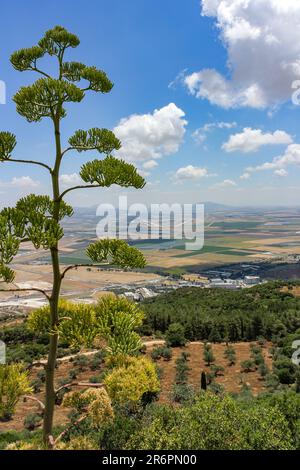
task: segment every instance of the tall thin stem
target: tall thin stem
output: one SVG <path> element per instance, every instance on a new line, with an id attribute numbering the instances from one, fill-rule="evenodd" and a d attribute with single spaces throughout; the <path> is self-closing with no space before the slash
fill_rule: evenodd
<path id="1" fill-rule="evenodd" d="M 51 333 L 50 338 L 48 360 L 45 368 L 46 372 L 46 387 L 45 410 L 43 426 L 43 435 L 44 443 L 50 448 L 53 442 L 52 435 L 55 400 L 55 390 L 54 386 L 55 372 L 55 368 L 57 356 L 58 338 L 57 328 L 59 319 L 58 314 L 58 306 L 62 279 L 60 269 L 58 242 L 50 248 L 53 276 L 53 287 L 51 296 L 49 301 L 50 307 L 50 313 Z M 61 205 L 59 182 L 59 173 L 62 155 L 61 147 L 60 124 L 60 111 L 58 107 L 57 113 L 53 120 L 54 124 L 56 155 L 55 163 L 52 173 L 53 204 L 54 204 L 53 218 L 58 224 L 60 217 L 60 203 Z"/>

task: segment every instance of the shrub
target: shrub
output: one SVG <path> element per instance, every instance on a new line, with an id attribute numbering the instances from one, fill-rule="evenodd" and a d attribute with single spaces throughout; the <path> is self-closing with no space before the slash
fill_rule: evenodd
<path id="1" fill-rule="evenodd" d="M 11 327 L 5 327 L 1 329 L 0 334 L 0 340 L 2 340 L 7 345 L 13 345 L 17 343 L 23 344 L 34 340 L 35 338 L 35 334 L 31 331 L 29 330 L 25 324 L 15 326 Z"/>
<path id="2" fill-rule="evenodd" d="M 42 383 L 44 383 L 46 379 L 46 371 L 44 370 L 42 370 L 37 373 L 37 377 L 40 381 L 41 380 Z"/>
<path id="3" fill-rule="evenodd" d="M 78 375 L 78 371 L 79 373 L 78 369 L 74 368 L 70 370 L 69 373 L 69 378 L 71 381 L 76 379 Z"/>
<path id="4" fill-rule="evenodd" d="M 167 347 L 164 347 L 162 351 L 162 357 L 167 361 L 171 360 L 172 356 L 172 349 Z"/>
<path id="5" fill-rule="evenodd" d="M 200 394 L 192 405 L 171 408 L 166 406 L 156 406 L 151 408 L 151 414 L 147 413 L 142 421 L 127 443 L 125 449 L 134 449 L 146 450 L 151 449 L 162 450 L 166 449 L 173 450 L 180 449 L 193 450 L 293 450 L 293 439 L 286 420 L 278 408 L 262 403 L 254 403 L 250 408 L 236 401 L 228 395 L 215 395 L 208 392 Z"/>
<path id="6" fill-rule="evenodd" d="M 221 394 L 224 393 L 224 386 L 221 385 L 221 384 L 214 382 L 212 382 L 209 386 L 209 390 L 213 393 L 217 395 L 217 394 Z"/>
<path id="7" fill-rule="evenodd" d="M 276 371 L 276 374 L 281 384 L 289 385 L 294 383 L 295 379 L 295 374 L 288 368 L 283 368 Z"/>
<path id="8" fill-rule="evenodd" d="M 59 332 L 61 340 L 72 347 L 85 346 L 92 346 L 93 343 L 98 333 L 95 322 L 95 315 L 94 308 L 90 305 L 82 304 L 75 304 L 69 301 L 61 299 L 59 302 L 58 311 L 58 315 L 60 320 L 59 325 Z M 49 305 L 47 305 L 31 312 L 27 320 L 27 325 L 30 330 L 31 331 L 37 334 L 43 333 L 48 335 L 51 330 L 49 310 Z"/>
<path id="9" fill-rule="evenodd" d="M 195 395 L 195 393 L 193 387 L 188 384 L 184 383 L 182 384 L 177 384 L 173 385 L 171 393 L 171 398 L 174 402 L 183 404 L 184 403 L 191 402 Z"/>
<path id="10" fill-rule="evenodd" d="M 76 450 L 97 450 L 98 448 L 97 443 L 85 436 L 75 436 L 77 437 L 73 437 L 70 441 L 64 442 L 59 442 L 57 446 L 56 445 L 56 449 L 61 450 Z"/>
<path id="11" fill-rule="evenodd" d="M 183 360 L 188 361 L 190 357 L 190 353 L 186 351 L 183 351 L 181 354 L 182 359 L 185 359 Z"/>
<path id="12" fill-rule="evenodd" d="M 213 352 L 211 348 L 205 348 L 204 353 L 204 359 L 205 361 L 208 366 L 215 361 L 215 356 L 214 358 Z"/>
<path id="13" fill-rule="evenodd" d="M 215 374 L 213 372 L 209 372 L 206 374 L 207 382 L 208 385 L 212 383 L 215 379 Z"/>
<path id="14" fill-rule="evenodd" d="M 89 364 L 89 359 L 87 356 L 83 355 L 77 355 L 74 359 L 74 365 L 78 367 L 81 372 L 84 371 Z"/>
<path id="15" fill-rule="evenodd" d="M 266 344 L 266 339 L 263 337 L 258 337 L 258 342 L 259 346 L 264 347 Z"/>
<path id="16" fill-rule="evenodd" d="M 253 371 L 255 367 L 254 361 L 249 359 L 250 360 L 245 360 L 241 362 L 241 366 L 242 372 L 248 373 Z"/>
<path id="17" fill-rule="evenodd" d="M 162 368 L 157 365 L 156 366 L 156 371 L 158 379 L 160 380 L 163 376 L 164 371 L 163 368 Z"/>
<path id="18" fill-rule="evenodd" d="M 261 366 L 259 365 L 265 364 L 265 359 L 263 355 L 262 354 L 258 354 L 254 356 L 253 359 L 256 366 Z"/>
<path id="19" fill-rule="evenodd" d="M 163 357 L 166 360 L 170 360 L 172 357 L 172 352 L 171 348 L 163 346 L 159 346 L 155 348 L 154 348 L 152 352 L 151 353 L 151 358 L 156 361 Z"/>
<path id="20" fill-rule="evenodd" d="M 262 377 L 266 377 L 268 375 L 269 371 L 269 369 L 265 363 L 265 362 L 260 364 L 258 370 L 260 374 Z"/>
<path id="21" fill-rule="evenodd" d="M 288 389 L 287 391 L 270 394 L 263 397 L 263 401 L 268 405 L 273 407 L 277 407 L 280 411 L 285 417 L 288 423 L 291 432 L 293 437 L 294 445 L 298 451 L 300 448 L 300 395 L 294 391 Z"/>
<path id="22" fill-rule="evenodd" d="M 27 393 L 31 393 L 32 389 L 29 384 L 28 376 L 28 372 L 23 370 L 21 364 L 14 364 L 10 365 L 0 365 L 0 420 L 7 420 L 11 418 L 14 412 L 17 403 L 21 396 Z"/>
<path id="23" fill-rule="evenodd" d="M 43 386 L 43 382 L 39 379 L 35 379 L 30 382 L 30 386 L 32 389 L 34 393 L 38 393 L 42 391 L 41 390 Z"/>
<path id="24" fill-rule="evenodd" d="M 176 360 L 176 373 L 175 377 L 176 383 L 183 383 L 187 382 L 189 368 L 187 364 L 187 357 L 183 352 L 180 357 Z"/>
<path id="25" fill-rule="evenodd" d="M 61 378 L 58 382 L 59 386 L 61 386 L 68 385 L 70 382 L 70 378 L 68 377 L 64 377 L 66 378 Z"/>
<path id="26" fill-rule="evenodd" d="M 0 437 L 0 450 L 2 450 L 6 449 L 8 445 L 15 443 L 25 438 L 28 439 L 32 436 L 30 432 L 26 430 L 20 431 L 8 430 L 10 431 L 1 430 Z"/>
<path id="27" fill-rule="evenodd" d="M 250 394 L 250 396 L 252 396 L 251 387 L 250 385 L 244 382 L 243 383 L 241 389 L 241 393 L 244 397 Z"/>
<path id="28" fill-rule="evenodd" d="M 132 355 L 138 352 L 142 346 L 140 335 L 136 332 L 142 325 L 144 318 L 144 313 L 136 303 L 132 302 L 125 298 L 117 297 L 111 295 L 100 298 L 97 304 L 94 308 L 97 328 L 100 336 L 106 341 L 108 351 L 113 355 L 120 353 L 124 355 Z"/>
<path id="29" fill-rule="evenodd" d="M 151 353 L 151 358 L 155 361 L 160 359 L 161 357 L 161 347 L 157 347 L 153 349 Z"/>
<path id="30" fill-rule="evenodd" d="M 145 393 L 149 392 L 158 393 L 160 388 L 154 364 L 146 358 L 142 357 L 127 357 L 126 362 L 121 366 L 115 368 L 105 376 L 104 382 L 112 401 L 117 404 L 136 403 L 140 401 Z"/>
<path id="31" fill-rule="evenodd" d="M 104 350 L 101 350 L 94 355 L 90 361 L 90 366 L 91 370 L 99 370 L 104 361 L 106 354 Z"/>
<path id="32" fill-rule="evenodd" d="M 70 383 L 70 379 L 68 376 L 67 378 L 63 378 L 59 380 L 59 386 L 62 387 L 56 394 L 55 397 L 55 404 L 57 405 L 61 405 L 63 401 L 65 395 L 70 392 L 70 387 L 68 387 L 66 386 Z"/>
<path id="33" fill-rule="evenodd" d="M 297 368 L 297 366 L 293 364 L 291 360 L 287 358 L 284 357 L 277 359 L 273 364 L 274 373 L 276 374 L 281 384 L 293 384 L 295 381 L 295 376 Z"/>
<path id="34" fill-rule="evenodd" d="M 5 450 L 12 451 L 28 451 L 41 450 L 41 446 L 38 445 L 32 442 L 21 441 L 17 441 L 8 445 L 5 449 Z"/>
<path id="35" fill-rule="evenodd" d="M 102 438 L 100 443 L 101 449 L 110 450 L 112 449 L 117 450 L 122 450 L 125 448 L 126 444 L 131 437 L 135 431 L 139 429 L 140 423 L 135 414 L 126 414 L 117 409 L 116 412 L 114 421 L 105 426 Z"/>
<path id="36" fill-rule="evenodd" d="M 251 355 L 252 357 L 258 354 L 262 354 L 262 350 L 261 346 L 257 345 L 252 343 L 253 344 L 250 344 Z"/>
<path id="37" fill-rule="evenodd" d="M 178 384 L 182 383 L 186 383 L 188 378 L 188 373 L 189 369 L 188 366 L 183 366 L 181 367 L 176 369 L 175 382 Z"/>
<path id="38" fill-rule="evenodd" d="M 73 392 L 66 395 L 63 401 L 63 406 L 71 407 L 80 414 L 82 414 L 90 419 L 92 427 L 97 428 L 101 427 L 104 424 L 111 422 L 114 418 L 114 414 L 110 399 L 105 388 L 93 389 L 90 388 L 84 391 Z"/>
<path id="39" fill-rule="evenodd" d="M 32 431 L 36 429 L 41 424 L 42 418 L 41 416 L 35 413 L 29 413 L 25 418 L 23 423 L 24 423 L 25 430 L 26 429 L 30 431 Z"/>
<path id="40" fill-rule="evenodd" d="M 7 359 L 8 363 L 17 363 L 15 362 L 26 364 L 31 364 L 34 360 L 38 360 L 46 354 L 47 350 L 47 346 L 42 344 L 34 343 L 21 344 L 23 345 L 18 344 L 9 347 L 7 351 Z"/>
<path id="41" fill-rule="evenodd" d="M 265 377 L 265 385 L 270 392 L 274 391 L 278 388 L 279 382 L 277 375 L 268 373 Z"/>
<path id="42" fill-rule="evenodd" d="M 229 360 L 233 357 L 235 358 L 236 356 L 236 352 L 234 348 L 235 347 L 229 346 L 225 349 L 224 353 L 224 357 Z"/>
<path id="43" fill-rule="evenodd" d="M 222 375 L 222 374 L 224 371 L 224 367 L 219 365 L 211 365 L 210 369 L 211 369 L 212 372 L 215 376 Z"/>
<path id="44" fill-rule="evenodd" d="M 168 345 L 172 347 L 180 346 L 184 346 L 186 344 L 185 331 L 184 326 L 179 323 L 171 323 L 169 327 L 166 332 L 166 340 Z"/>
<path id="45" fill-rule="evenodd" d="M 94 375 L 96 376 L 92 376 L 89 378 L 89 382 L 92 383 L 101 383 L 102 381 L 102 376 L 100 375 Z"/>
<path id="46" fill-rule="evenodd" d="M 93 371 L 100 369 L 101 365 L 102 365 L 103 361 L 101 358 L 97 357 L 93 357 L 90 362 L 90 369 Z"/>
<path id="47" fill-rule="evenodd" d="M 236 361 L 236 355 L 235 351 L 228 353 L 227 356 L 229 366 L 231 366 L 235 365 Z"/>
<path id="48" fill-rule="evenodd" d="M 164 339 L 164 335 L 161 331 L 157 330 L 154 332 L 154 335 L 157 340 L 158 339 Z M 150 330 L 150 336 L 151 334 L 151 328 Z"/>

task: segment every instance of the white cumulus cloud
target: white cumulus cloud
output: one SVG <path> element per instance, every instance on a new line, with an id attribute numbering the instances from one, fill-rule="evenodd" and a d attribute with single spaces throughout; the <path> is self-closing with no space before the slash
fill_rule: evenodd
<path id="1" fill-rule="evenodd" d="M 206 168 L 198 167 L 196 167 L 192 165 L 187 165 L 189 166 L 179 168 L 176 172 L 174 176 L 174 180 L 178 182 L 178 181 L 189 180 L 198 180 L 204 177 L 208 176 L 208 172 Z"/>
<path id="2" fill-rule="evenodd" d="M 288 176 L 288 172 L 284 169 L 283 168 L 281 169 L 275 170 L 274 173 L 276 176 L 284 177 Z"/>
<path id="3" fill-rule="evenodd" d="M 31 177 L 27 176 L 22 176 L 20 177 L 13 177 L 11 181 L 12 182 L 6 183 L 7 188 L 8 187 L 12 187 L 27 188 L 34 188 L 40 185 L 39 181 L 33 180 Z"/>
<path id="4" fill-rule="evenodd" d="M 281 130 L 277 130 L 273 133 L 263 133 L 261 129 L 244 128 L 243 132 L 231 135 L 228 141 L 222 145 L 222 149 L 228 152 L 234 152 L 239 151 L 243 153 L 247 153 L 254 152 L 258 151 L 261 147 L 268 145 L 285 145 L 293 143 L 293 138 L 286 132 Z"/>
<path id="5" fill-rule="evenodd" d="M 235 187 L 238 185 L 233 180 L 229 179 L 225 179 L 225 180 L 219 183 L 217 183 L 213 186 L 216 188 L 226 188 Z"/>
<path id="6" fill-rule="evenodd" d="M 242 180 L 246 180 L 250 179 L 251 176 L 249 172 L 246 172 L 244 173 L 240 176 L 241 181 Z"/>
<path id="7" fill-rule="evenodd" d="M 168 105 L 156 110 L 152 113 L 140 115 L 135 114 L 121 120 L 119 124 L 113 130 L 117 137 L 121 140 L 122 148 L 116 153 L 118 157 L 123 158 L 129 161 L 135 161 L 154 160 L 177 152 L 185 134 L 185 128 L 187 124 L 184 111 L 177 107 L 173 102 Z"/>
<path id="8" fill-rule="evenodd" d="M 146 162 L 143 165 L 143 166 L 146 170 L 150 170 L 156 167 L 157 165 L 158 167 L 158 163 L 154 160 L 150 160 Z"/>
<path id="9" fill-rule="evenodd" d="M 255 167 L 250 167 L 245 171 L 252 172 L 268 170 L 281 170 L 286 168 L 289 166 L 300 166 L 300 144 L 292 144 L 288 146 L 283 155 L 275 157 L 272 161 L 264 163 Z M 285 176 L 285 174 L 281 174 L 281 176 Z"/>
<path id="10" fill-rule="evenodd" d="M 190 93 L 199 98 L 207 99 L 213 104 L 226 108 L 233 108 L 247 106 L 254 108 L 264 108 L 274 106 L 290 98 L 292 82 L 300 76 L 300 0 L 201 0 L 202 16 L 213 17 L 219 30 L 221 40 L 227 51 L 227 64 L 230 74 L 228 79 L 215 69 L 203 69 L 185 76 L 184 82 Z"/>
<path id="11" fill-rule="evenodd" d="M 71 174 L 62 174 L 60 177 L 60 182 L 62 185 L 69 186 L 69 185 L 83 183 L 83 182 L 80 177 L 77 173 L 73 173 Z"/>

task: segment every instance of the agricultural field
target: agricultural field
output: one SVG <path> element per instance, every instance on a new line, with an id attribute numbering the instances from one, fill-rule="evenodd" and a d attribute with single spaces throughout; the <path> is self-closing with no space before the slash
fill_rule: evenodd
<path id="1" fill-rule="evenodd" d="M 241 210 L 225 211 L 208 214 L 205 231 L 205 241 L 203 249 L 196 251 L 185 251 L 184 240 L 141 240 L 130 243 L 143 251 L 147 261 L 147 267 L 141 272 L 103 271 L 96 268 L 81 267 L 69 272 L 63 282 L 62 289 L 63 296 L 79 298 L 90 298 L 104 291 L 118 289 L 121 285 L 126 290 L 161 280 L 160 274 L 183 275 L 204 272 L 209 269 L 231 266 L 232 272 L 243 273 L 241 266 L 251 264 L 260 265 L 260 277 L 268 279 L 297 279 L 300 275 L 299 264 L 285 264 L 289 257 L 300 257 L 300 216 L 297 210 L 290 209 L 285 211 L 275 210 L 263 213 L 254 210 L 246 213 Z M 98 220 L 91 208 L 86 214 L 82 211 L 76 211 L 74 219 L 64 224 L 65 236 L 61 244 L 61 261 L 63 265 L 84 264 L 89 262 L 85 252 L 89 243 L 95 241 L 95 228 Z M 52 281 L 50 259 L 42 249 L 37 251 L 29 244 L 25 244 L 20 253 L 15 259 L 12 267 L 16 272 L 16 283 L 20 287 L 30 284 L 35 287 L 50 286 Z M 14 300 L 13 294 L 0 292 L 0 301 Z M 20 292 L 17 300 L 37 297 L 31 293 Z"/>
<path id="2" fill-rule="evenodd" d="M 267 262 L 292 255 L 300 255 L 300 219 L 299 214 L 282 213 L 274 211 L 263 215 L 259 213 L 248 214 L 244 216 L 238 211 L 231 214 L 227 212 L 210 215 L 208 224 L 205 229 L 205 241 L 203 249 L 198 251 L 186 251 L 182 241 L 173 242 L 171 247 L 162 243 L 157 250 L 157 244 L 153 244 L 153 249 L 145 251 L 150 266 L 158 266 L 168 268 L 182 268 L 190 271 L 218 267 L 229 264 Z"/>

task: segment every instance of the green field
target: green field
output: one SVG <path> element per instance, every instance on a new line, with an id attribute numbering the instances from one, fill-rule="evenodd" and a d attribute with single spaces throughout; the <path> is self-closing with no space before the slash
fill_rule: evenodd
<path id="1" fill-rule="evenodd" d="M 175 256 L 177 258 L 183 258 L 191 256 L 200 255 L 208 253 L 215 253 L 223 255 L 240 256 L 248 256 L 254 253 L 247 251 L 238 251 L 233 248 L 223 247 L 221 246 L 205 245 L 202 250 L 188 251 Z"/>

